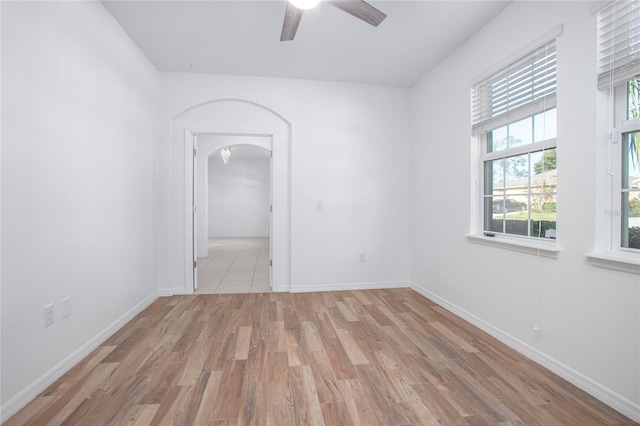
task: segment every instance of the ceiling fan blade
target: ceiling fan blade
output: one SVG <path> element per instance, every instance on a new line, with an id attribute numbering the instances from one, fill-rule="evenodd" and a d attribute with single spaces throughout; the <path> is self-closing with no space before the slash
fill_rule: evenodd
<path id="1" fill-rule="evenodd" d="M 303 14 L 304 10 L 300 9 L 296 7 L 287 0 L 287 7 L 285 13 L 285 17 L 283 23 L 280 41 L 289 41 L 294 39 L 296 33 L 301 19 Z"/>
<path id="2" fill-rule="evenodd" d="M 328 3 L 343 11 L 376 27 L 387 17 L 387 15 L 363 0 L 324 0 Z"/>

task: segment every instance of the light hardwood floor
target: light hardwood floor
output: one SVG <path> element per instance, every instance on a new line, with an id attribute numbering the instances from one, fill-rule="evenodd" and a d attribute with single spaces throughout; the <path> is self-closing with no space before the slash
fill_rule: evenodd
<path id="1" fill-rule="evenodd" d="M 393 289 L 292 294 L 282 293 L 177 296 L 159 299 L 8 421 L 5 425 L 101 425 L 105 424 L 168 425 L 323 425 L 588 425 L 636 424 L 552 373 L 529 360 L 410 289 Z"/>

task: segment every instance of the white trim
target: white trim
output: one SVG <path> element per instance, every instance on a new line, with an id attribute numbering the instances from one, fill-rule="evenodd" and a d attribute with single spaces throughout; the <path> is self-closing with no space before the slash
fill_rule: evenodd
<path id="1" fill-rule="evenodd" d="M 34 398 L 81 361 L 105 341 L 157 299 L 158 295 L 156 292 L 148 296 L 123 315 L 76 350 L 34 382 L 4 404 L 0 409 L 0 421 L 4 421 L 16 413 L 34 399 Z"/>
<path id="2" fill-rule="evenodd" d="M 194 286 L 194 281 L 193 254 L 195 236 L 193 234 L 193 206 L 196 202 L 193 199 L 193 174 L 194 172 L 193 167 L 194 159 L 193 150 L 195 149 L 193 141 L 194 137 L 194 133 L 188 128 L 184 128 L 184 156 L 185 166 L 184 189 L 185 210 L 184 225 L 184 263 L 185 267 L 183 272 L 185 286 L 189 286 L 192 293 Z"/>
<path id="3" fill-rule="evenodd" d="M 589 252 L 584 254 L 590 263 L 594 266 L 613 270 L 635 274 L 640 274 L 640 256 L 636 256 L 638 259 L 634 259 L 613 254 L 608 254 L 593 252 Z"/>
<path id="4" fill-rule="evenodd" d="M 340 291 L 349 290 L 366 290 L 379 289 L 402 288 L 410 287 L 410 283 L 406 281 L 393 281 L 391 282 L 356 283 L 344 283 L 322 284 L 313 284 L 291 285 L 290 293 L 305 292 Z"/>
<path id="5" fill-rule="evenodd" d="M 489 161 L 521 155 L 549 150 L 557 147 L 557 138 L 551 138 L 546 140 L 542 141 L 500 150 L 487 153 L 482 156 L 482 163 Z M 486 140 L 484 150 L 486 151 Z"/>
<path id="6" fill-rule="evenodd" d="M 167 297 L 172 296 L 175 294 L 173 289 L 169 288 L 168 289 L 164 288 L 166 289 L 159 289 L 158 296 L 161 297 Z"/>
<path id="7" fill-rule="evenodd" d="M 532 346 L 520 340 L 456 305 L 438 296 L 427 289 L 411 281 L 411 288 L 454 314 L 482 330 L 528 358 L 544 367 L 628 417 L 640 423 L 640 404 L 634 402 L 610 389 Z"/>
<path id="8" fill-rule="evenodd" d="M 286 229 L 285 234 L 273 222 L 277 220 L 282 222 L 285 216 L 290 210 L 290 173 L 277 173 L 281 169 L 276 170 L 277 162 L 282 161 L 281 157 L 290 149 L 290 144 L 280 143 L 278 133 L 274 131 L 270 132 L 261 130 L 256 132 L 252 131 L 234 131 L 190 128 L 184 130 L 194 135 L 205 134 L 221 136 L 270 137 L 271 143 L 269 151 L 271 151 L 269 191 L 271 199 L 270 203 L 274 210 L 270 215 L 270 251 L 271 259 L 275 258 L 290 259 L 290 229 Z M 193 171 L 188 169 L 193 167 L 186 156 L 185 163 L 185 253 L 188 252 L 193 243 L 191 229 L 193 216 L 190 207 L 193 203 L 191 186 L 193 185 Z M 193 287 L 193 278 L 190 258 L 185 256 L 185 292 L 176 293 L 174 288 L 174 294 L 191 294 L 194 290 L 187 290 Z M 284 285 L 276 290 L 273 283 L 275 275 L 279 276 L 285 274 L 285 264 L 274 263 L 275 266 L 270 267 L 270 284 L 274 291 L 287 291 L 288 285 Z M 278 190 L 282 193 L 286 193 L 286 207 L 282 202 L 276 203 L 274 196 Z M 245 142 L 245 144 L 265 149 L 261 144 Z M 290 160 L 288 156 L 286 168 L 290 168 Z M 185 145 L 189 144 L 185 136 Z"/>
<path id="9" fill-rule="evenodd" d="M 623 133 L 635 132 L 639 130 L 640 130 L 640 118 L 635 118 L 633 119 L 625 120 L 623 119 L 618 129 L 620 133 L 625 134 Z"/>
<path id="10" fill-rule="evenodd" d="M 272 140 L 272 164 L 271 191 L 273 210 L 271 218 L 271 257 L 275 266 L 270 271 L 271 276 L 270 281 L 274 291 L 288 291 L 291 279 L 291 248 L 292 244 L 291 229 L 291 177 L 292 163 L 291 163 L 293 132 L 291 124 L 280 115 L 268 108 L 254 102 L 231 99 L 224 99 L 215 102 L 234 101 L 246 103 L 270 112 L 285 124 L 287 128 L 286 133 L 280 134 L 276 131 L 264 131 L 264 129 L 242 131 L 225 129 L 187 127 L 186 130 L 193 134 L 207 133 L 211 134 L 224 135 L 270 136 Z M 191 251 L 191 209 L 190 170 L 192 166 L 188 160 L 188 148 L 184 147 L 185 153 L 184 165 L 185 169 L 184 218 L 184 248 L 185 252 L 184 261 L 185 293 L 180 294 L 191 294 L 193 280 L 191 262 L 188 255 Z M 188 109 L 178 116 L 189 111 L 214 102 L 206 102 Z M 280 282 L 279 287 L 274 287 L 274 282 Z M 184 139 L 181 144 L 188 145 Z"/>
<path id="11" fill-rule="evenodd" d="M 160 297 L 168 297 L 176 295 L 184 295 L 188 293 L 184 287 L 176 287 L 174 288 L 164 288 L 159 290 L 158 295 Z"/>
<path id="12" fill-rule="evenodd" d="M 557 259 L 561 250 L 556 246 L 555 241 L 551 241 L 542 239 L 531 240 L 531 237 L 521 238 L 510 236 L 507 237 L 502 234 L 497 234 L 493 237 L 474 234 L 467 234 L 466 237 L 468 241 L 473 243 L 521 252 L 536 255 Z"/>

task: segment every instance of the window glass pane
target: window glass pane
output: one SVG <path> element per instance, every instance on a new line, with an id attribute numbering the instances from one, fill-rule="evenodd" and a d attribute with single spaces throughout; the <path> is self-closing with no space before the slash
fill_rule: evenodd
<path id="1" fill-rule="evenodd" d="M 557 209 L 556 196 L 556 192 L 538 192 L 531 195 L 531 208 L 532 230 L 532 235 L 537 237 L 550 238 L 548 234 L 547 230 L 551 229 L 556 230 L 556 213 Z"/>
<path id="2" fill-rule="evenodd" d="M 528 236 L 528 214 L 526 210 L 526 203 L 521 202 L 514 198 L 494 197 L 491 199 L 486 197 L 485 203 L 491 202 L 492 216 L 485 215 L 485 230 L 495 232 L 503 232 L 509 234 Z M 485 210 L 489 207 L 485 204 Z M 490 221 L 486 220 L 490 217 Z"/>
<path id="3" fill-rule="evenodd" d="M 502 150 L 507 149 L 508 145 L 507 132 L 507 125 L 498 129 L 496 129 L 488 133 L 487 140 L 487 152 L 493 152 Z"/>
<path id="4" fill-rule="evenodd" d="M 547 230 L 556 228 L 556 185 L 557 179 L 556 148 L 536 152 L 531 154 L 531 165 L 532 169 L 531 186 L 531 200 L 530 204 L 531 216 L 533 222 L 531 231 L 533 236 L 544 238 L 550 238 L 555 238 L 555 232 L 549 237 Z"/>
<path id="5" fill-rule="evenodd" d="M 556 138 L 556 109 L 552 109 L 547 111 L 525 119 L 494 130 L 488 133 L 487 142 L 487 152 L 496 152 L 549 139 Z"/>
<path id="6" fill-rule="evenodd" d="M 528 116 L 528 118 L 512 124 L 508 125 L 508 138 L 507 140 L 508 144 L 508 148 L 531 144 L 532 142 L 532 118 Z"/>
<path id="7" fill-rule="evenodd" d="M 640 191 L 622 192 L 622 218 L 621 223 L 622 227 L 621 232 L 621 246 L 625 248 L 640 249 Z"/>
<path id="8" fill-rule="evenodd" d="M 638 189 L 640 186 L 640 131 L 628 133 L 623 135 L 622 158 L 622 168 L 621 172 L 622 180 L 622 189 Z"/>
<path id="9" fill-rule="evenodd" d="M 486 176 L 485 180 L 491 183 L 491 188 L 490 192 L 486 192 L 487 195 L 496 191 L 502 191 L 504 188 L 505 175 L 504 164 L 504 159 L 495 160 L 486 162 L 487 168 L 485 172 L 489 171 L 490 174 L 484 175 Z"/>
<path id="10" fill-rule="evenodd" d="M 503 233 L 504 214 L 499 210 L 496 211 L 503 202 L 503 197 L 485 197 L 485 202 L 484 206 L 485 216 L 484 231 L 497 232 Z"/>
<path id="11" fill-rule="evenodd" d="M 529 231 L 528 226 L 530 221 L 526 219 L 518 219 L 511 217 L 507 217 L 505 221 L 505 233 L 509 234 L 527 236 L 529 235 Z"/>
<path id="12" fill-rule="evenodd" d="M 534 118 L 534 142 L 539 142 L 544 140 L 556 138 L 556 109 L 554 108 L 543 113 L 537 114 Z"/>
<path id="13" fill-rule="evenodd" d="M 637 78 L 628 82 L 628 97 L 627 102 L 628 110 L 627 119 L 640 118 L 640 78 Z"/>
<path id="14" fill-rule="evenodd" d="M 505 213 L 510 214 L 509 216 L 511 219 L 518 220 L 522 220 L 528 218 L 528 214 L 526 212 L 528 208 L 528 205 L 526 201 L 528 199 L 527 194 L 516 194 L 504 199 L 504 205 L 499 207 L 503 208 Z M 519 213 L 517 214 L 511 214 L 512 213 Z"/>
<path id="15" fill-rule="evenodd" d="M 549 180 L 552 176 L 555 184 L 555 179 L 557 164 L 556 149 L 554 148 L 548 150 L 531 153 L 531 175 L 534 176 L 533 180 L 537 180 L 541 182 L 543 180 Z M 542 175 L 544 176 L 535 177 L 536 175 Z"/>
<path id="16" fill-rule="evenodd" d="M 505 159 L 505 186 L 508 192 L 520 192 L 528 190 L 529 180 L 529 153 L 517 156 L 509 157 Z"/>
<path id="17" fill-rule="evenodd" d="M 484 220 L 484 231 L 503 233 L 503 219 L 502 209 L 497 209 L 501 204 L 504 197 L 504 158 L 492 161 L 486 161 L 484 165 L 485 181 L 483 214 Z"/>
<path id="18" fill-rule="evenodd" d="M 527 194 L 517 194 L 510 198 L 494 197 L 492 205 L 492 210 L 494 214 L 508 214 L 516 212 L 525 212 L 528 208 L 526 202 L 521 200 L 527 200 Z M 527 217 L 527 213 L 520 215 L 510 215 L 510 217 L 517 219 L 522 219 Z"/>
<path id="19" fill-rule="evenodd" d="M 621 174 L 621 209 L 622 213 L 621 220 L 621 247 L 628 248 L 640 249 L 640 132 L 632 132 L 623 135 Z"/>

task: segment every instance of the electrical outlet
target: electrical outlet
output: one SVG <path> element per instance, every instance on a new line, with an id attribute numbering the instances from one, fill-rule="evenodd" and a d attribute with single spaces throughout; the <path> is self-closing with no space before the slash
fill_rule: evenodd
<path id="1" fill-rule="evenodd" d="M 66 297 L 61 300 L 62 314 L 62 318 L 65 318 L 70 316 L 71 314 L 71 310 L 70 297 Z"/>
<path id="2" fill-rule="evenodd" d="M 539 332 L 540 330 L 540 326 L 537 324 L 536 323 L 533 327 L 533 329 L 535 332 Z"/>
<path id="3" fill-rule="evenodd" d="M 366 260 L 366 254 L 364 252 L 360 252 L 358 256 L 358 261 L 361 262 L 365 262 Z"/>
<path id="4" fill-rule="evenodd" d="M 43 310 L 44 318 L 44 327 L 46 327 L 53 324 L 54 322 L 54 304 L 50 304 L 45 306 L 44 306 Z"/>

